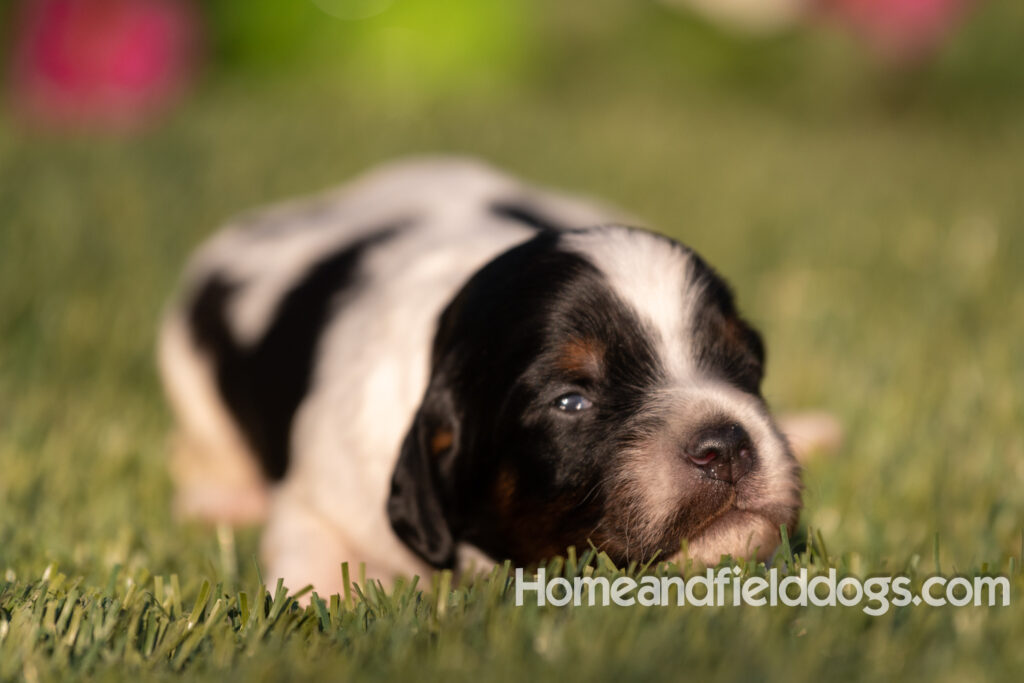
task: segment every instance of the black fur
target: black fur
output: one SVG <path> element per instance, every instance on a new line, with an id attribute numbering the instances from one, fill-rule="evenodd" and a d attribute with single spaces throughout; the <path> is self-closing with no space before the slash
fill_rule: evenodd
<path id="1" fill-rule="evenodd" d="M 501 218 L 517 222 L 539 231 L 547 230 L 551 231 L 566 230 L 573 226 L 563 225 L 546 216 L 527 204 L 510 200 L 492 202 L 489 209 L 492 214 Z"/>
<path id="2" fill-rule="evenodd" d="M 391 225 L 376 231 L 345 246 L 313 265 L 305 277 L 283 296 L 264 335 L 252 347 L 240 344 L 231 330 L 227 313 L 233 294 L 246 284 L 232 282 L 220 274 L 211 275 L 194 295 L 189 312 L 189 323 L 195 343 L 209 355 L 215 367 L 218 389 L 260 462 L 267 477 L 274 480 L 282 479 L 288 467 L 290 431 L 295 412 L 308 391 L 319 338 L 330 318 L 359 285 L 359 265 L 367 251 L 387 242 L 403 225 Z"/>
<path id="3" fill-rule="evenodd" d="M 702 367 L 747 392 L 759 395 L 764 373 L 765 357 L 764 345 L 760 334 L 738 314 L 732 292 L 728 285 L 698 254 L 691 252 L 695 275 L 692 283 L 702 290 L 701 304 L 695 318 L 694 329 L 694 344 L 698 352 L 698 361 Z"/>

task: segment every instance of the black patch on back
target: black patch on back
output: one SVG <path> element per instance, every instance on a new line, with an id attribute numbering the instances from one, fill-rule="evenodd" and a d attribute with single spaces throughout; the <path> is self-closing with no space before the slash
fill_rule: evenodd
<path id="1" fill-rule="evenodd" d="M 548 230 L 557 231 L 569 230 L 571 226 L 564 225 L 544 215 L 528 204 L 511 200 L 499 200 L 491 203 L 489 207 L 489 212 L 500 218 L 520 223 L 538 231 Z"/>
<path id="2" fill-rule="evenodd" d="M 253 345 L 243 346 L 235 339 L 227 319 L 227 309 L 234 294 L 241 285 L 216 274 L 207 279 L 195 295 L 189 310 L 189 323 L 195 343 L 209 355 L 214 363 L 217 386 L 226 404 L 258 458 L 267 477 L 275 481 L 283 478 L 288 466 L 291 428 L 296 409 L 309 391 L 317 345 L 325 326 L 359 283 L 359 268 L 367 251 L 392 238 L 404 225 L 398 224 L 381 229 L 346 245 L 313 265 L 304 277 L 283 296 L 264 335 Z"/>

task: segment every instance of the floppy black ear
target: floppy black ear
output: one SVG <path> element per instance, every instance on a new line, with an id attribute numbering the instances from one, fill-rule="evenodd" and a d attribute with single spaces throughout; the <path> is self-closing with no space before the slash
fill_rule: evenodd
<path id="1" fill-rule="evenodd" d="M 457 454 L 459 425 L 450 391 L 430 387 L 402 446 L 394 472 L 388 503 L 388 514 L 393 529 L 400 539 L 425 561 L 437 568 L 452 568 L 455 563 L 455 537 L 449 520 L 448 499 L 451 463 Z"/>

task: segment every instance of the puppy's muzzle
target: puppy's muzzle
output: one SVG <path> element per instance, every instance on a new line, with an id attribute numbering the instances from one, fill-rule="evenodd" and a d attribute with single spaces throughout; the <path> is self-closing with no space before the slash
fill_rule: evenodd
<path id="1" fill-rule="evenodd" d="M 731 484 L 735 484 L 752 470 L 756 463 L 756 452 L 749 434 L 736 422 L 705 427 L 692 437 L 684 447 L 683 452 L 688 461 L 700 469 L 704 476 Z"/>

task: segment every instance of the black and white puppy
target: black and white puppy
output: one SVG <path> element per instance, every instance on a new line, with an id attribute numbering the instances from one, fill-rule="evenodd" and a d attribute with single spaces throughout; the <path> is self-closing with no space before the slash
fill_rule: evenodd
<path id="1" fill-rule="evenodd" d="M 712 565 L 723 555 L 767 557 L 778 544 L 781 524 L 793 530 L 801 506 L 798 466 L 759 394 L 765 357 L 761 337 L 738 314 L 728 286 L 695 252 L 669 238 L 618 224 L 614 212 L 590 202 L 541 191 L 470 160 L 430 159 L 391 164 L 331 193 L 245 216 L 211 238 L 189 262 L 180 299 L 166 313 L 159 344 L 162 375 L 180 427 L 173 464 L 180 512 L 221 521 L 267 520 L 261 550 L 271 575 L 294 587 L 311 583 L 324 593 L 339 588 L 341 561 L 366 562 L 368 576 L 384 579 L 455 566 L 473 553 L 526 565 L 591 542 L 618 562 L 673 556 L 686 540 L 690 557 Z"/>

